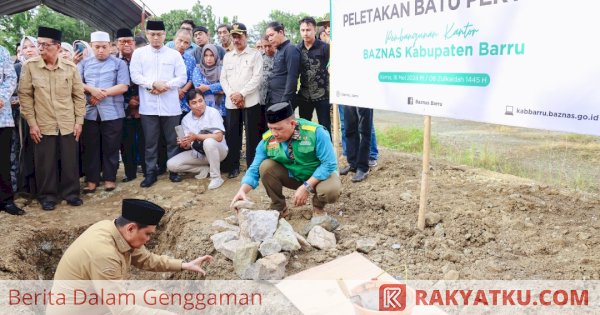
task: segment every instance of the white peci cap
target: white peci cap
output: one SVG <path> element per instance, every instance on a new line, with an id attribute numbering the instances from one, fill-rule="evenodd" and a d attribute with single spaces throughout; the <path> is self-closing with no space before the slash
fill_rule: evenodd
<path id="1" fill-rule="evenodd" d="M 96 31 L 96 32 L 91 33 L 91 38 L 90 42 L 110 42 L 110 37 L 108 33 L 100 31 Z"/>

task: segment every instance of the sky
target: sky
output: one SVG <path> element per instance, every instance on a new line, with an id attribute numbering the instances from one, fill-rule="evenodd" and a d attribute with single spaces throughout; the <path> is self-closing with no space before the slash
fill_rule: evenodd
<path id="1" fill-rule="evenodd" d="M 202 6 L 212 6 L 213 13 L 217 18 L 225 16 L 231 18 L 236 14 L 238 17 L 238 21 L 247 25 L 255 25 L 264 20 L 267 20 L 269 13 L 273 10 L 280 10 L 285 12 L 296 13 L 304 12 L 314 16 L 320 16 L 329 11 L 329 0 L 250 0 L 200 0 Z M 180 9 L 189 9 L 194 5 L 195 1 L 191 0 L 141 0 L 157 15 L 173 10 Z"/>

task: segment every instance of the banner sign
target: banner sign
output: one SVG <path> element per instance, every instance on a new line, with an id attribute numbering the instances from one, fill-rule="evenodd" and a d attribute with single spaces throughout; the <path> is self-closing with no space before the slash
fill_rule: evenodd
<path id="1" fill-rule="evenodd" d="M 331 0 L 332 45 L 331 66 L 331 99 L 333 103 L 523 127 L 554 130 L 593 135 L 600 135 L 600 59 L 597 48 L 600 42 L 596 40 L 600 22 L 597 16 L 600 6 L 599 1 L 587 0 L 568 2 L 556 0 L 539 1 L 525 0 L 390 0 L 355 1 Z"/>

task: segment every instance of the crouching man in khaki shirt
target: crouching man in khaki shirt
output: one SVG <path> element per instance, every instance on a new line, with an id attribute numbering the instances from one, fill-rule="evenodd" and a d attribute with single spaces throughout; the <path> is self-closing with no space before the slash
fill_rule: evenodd
<path id="1" fill-rule="evenodd" d="M 106 220 L 96 223 L 90 227 L 74 241 L 65 252 L 58 264 L 54 278 L 53 292 L 73 292 L 73 287 L 87 286 L 88 290 L 120 292 L 126 291 L 122 284 L 113 280 L 128 280 L 131 265 L 143 270 L 159 272 L 172 272 L 186 270 L 197 272 L 205 276 L 207 274 L 202 268 L 202 264 L 211 262 L 213 258 L 208 255 L 199 257 L 192 261 L 186 262 L 166 256 L 159 256 L 148 251 L 144 246 L 155 232 L 158 224 L 165 212 L 160 206 L 144 200 L 132 199 L 124 199 L 122 206 L 122 215 L 113 221 Z M 107 305 L 109 313 L 118 314 L 166 314 L 162 311 L 146 309 L 132 305 Z M 62 314 L 76 310 L 80 314 L 89 313 L 85 306 L 62 306 L 48 306 L 47 314 Z M 89 281 L 89 283 L 70 280 L 109 280 L 107 281 Z"/>

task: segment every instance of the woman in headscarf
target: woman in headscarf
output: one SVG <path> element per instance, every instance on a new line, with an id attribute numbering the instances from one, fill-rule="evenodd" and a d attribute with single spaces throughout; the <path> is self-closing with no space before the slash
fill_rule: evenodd
<path id="1" fill-rule="evenodd" d="M 14 192 L 36 194 L 34 171 L 33 148 L 32 140 L 29 136 L 29 127 L 25 119 L 20 118 L 19 104 L 17 95 L 18 87 L 10 101 L 13 108 L 13 116 L 15 120 L 15 133 L 13 139 L 13 145 L 11 149 L 11 175 L 13 183 Z M 31 36 L 26 36 L 20 41 L 21 53 L 21 62 L 14 65 L 19 80 L 22 64 L 29 59 L 39 56 L 39 51 L 37 43 L 37 39 Z M 25 196 L 28 198 L 33 198 L 33 196 Z"/>
<path id="2" fill-rule="evenodd" d="M 71 44 L 64 42 L 61 43 L 60 55 L 61 57 L 70 61 L 72 61 L 74 56 L 74 52 L 73 47 Z"/>
<path id="3" fill-rule="evenodd" d="M 35 57 L 39 55 L 39 50 L 37 44 L 37 39 L 31 36 L 25 36 L 21 41 L 20 48 L 21 46 L 21 53 L 22 59 L 21 61 L 23 62 L 33 57 Z M 20 75 L 20 71 L 16 74 Z"/>
<path id="4" fill-rule="evenodd" d="M 221 70 L 220 59 L 216 46 L 212 44 L 206 44 L 202 49 L 202 62 L 196 66 L 193 73 L 192 80 L 194 86 L 197 90 L 201 91 L 204 96 L 206 104 L 218 110 L 223 118 L 224 120 L 226 115 L 225 100 L 225 96 L 220 81 Z"/>

